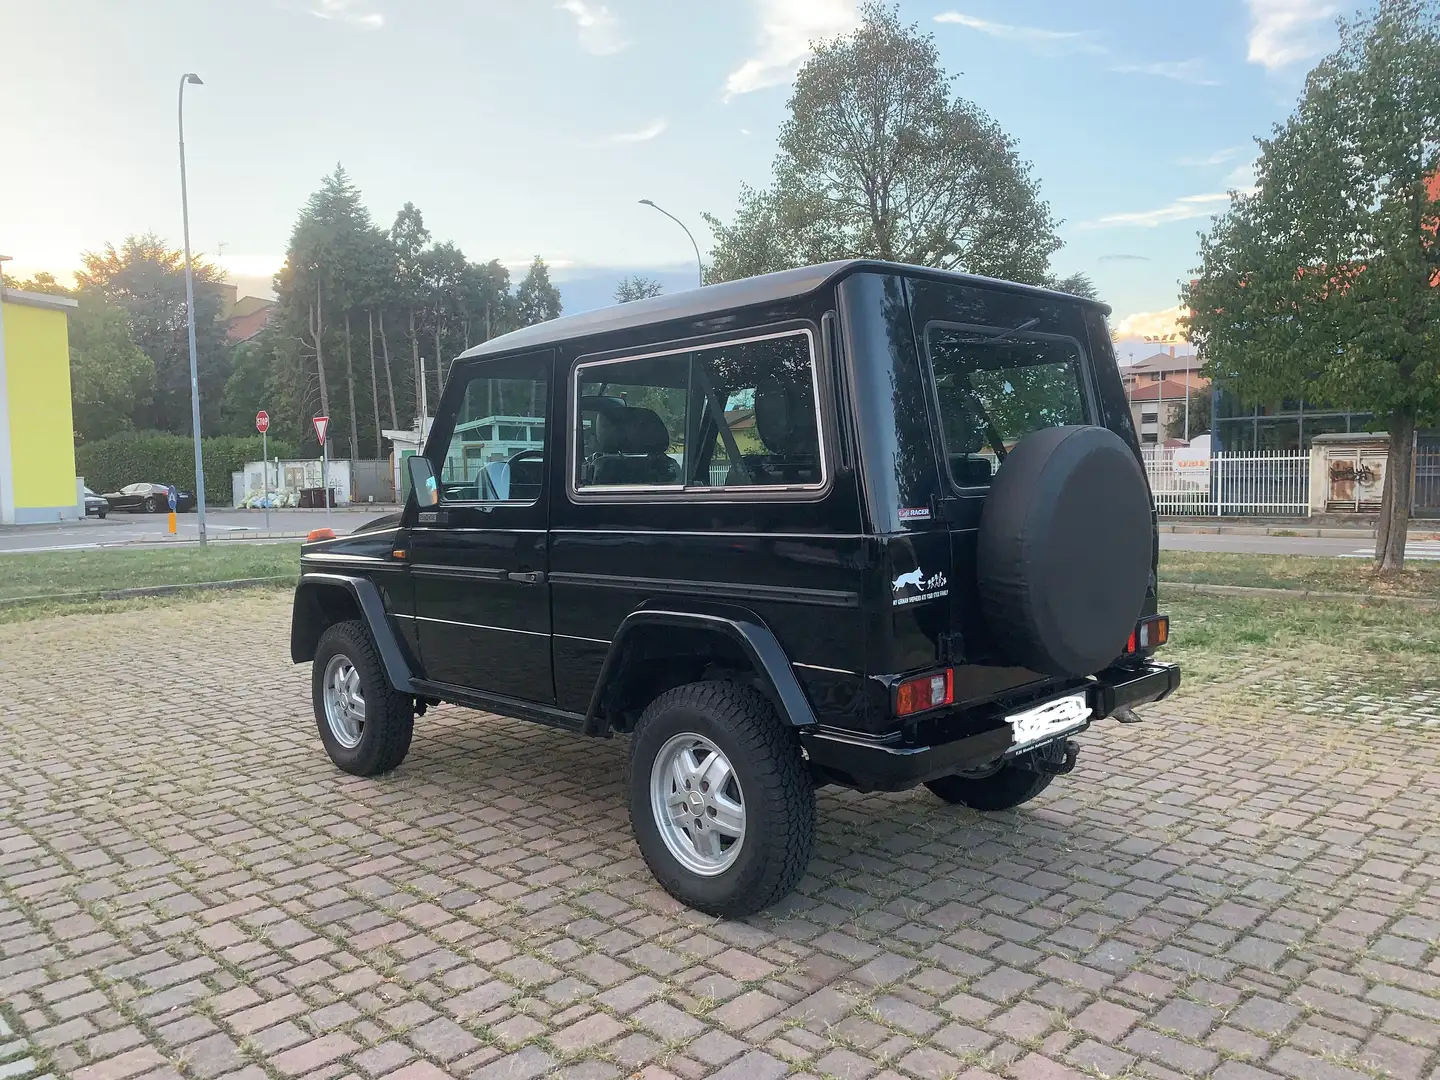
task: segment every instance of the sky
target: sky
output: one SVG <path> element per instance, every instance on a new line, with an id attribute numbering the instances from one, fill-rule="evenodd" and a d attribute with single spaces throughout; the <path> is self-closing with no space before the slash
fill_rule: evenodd
<path id="1" fill-rule="evenodd" d="M 694 254 L 681 228 L 638 200 L 650 198 L 689 225 L 704 252 L 710 243 L 701 212 L 730 216 L 742 184 L 766 184 L 793 77 L 810 40 L 845 32 L 857 22 L 859 0 L 340 0 L 0 0 L 0 251 L 13 257 L 10 273 L 69 272 L 83 251 L 151 230 L 179 246 L 181 231 L 175 97 L 181 73 L 194 70 L 205 82 L 186 89 L 185 116 L 192 245 L 225 268 L 244 293 L 262 294 L 281 261 L 298 208 L 336 163 L 343 163 L 377 221 L 387 225 L 403 202 L 415 202 L 436 238 L 453 240 L 476 262 L 496 257 L 519 270 L 537 253 L 549 262 L 569 311 L 606 304 L 617 279 L 633 271 L 659 276 L 671 291 L 694 283 Z M 1334 44 L 1339 2 L 1317 0 L 898 0 L 902 18 L 932 34 L 958 93 L 979 105 L 1013 137 L 1062 226 L 1055 271 L 1089 273 L 1114 311 L 1122 360 L 1149 352 L 1137 337 L 1171 328 L 1179 285 L 1198 263 L 1197 231 L 1253 178 L 1254 141 L 1291 112 L 1310 64 Z"/>

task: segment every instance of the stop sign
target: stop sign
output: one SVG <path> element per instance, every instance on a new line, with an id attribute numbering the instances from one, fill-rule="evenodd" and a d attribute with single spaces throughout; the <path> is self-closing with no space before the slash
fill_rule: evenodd
<path id="1" fill-rule="evenodd" d="M 255 425 L 258 432 L 263 433 L 267 432 L 270 422 L 269 414 L 266 411 L 262 410 L 257 413 L 255 421 Z"/>

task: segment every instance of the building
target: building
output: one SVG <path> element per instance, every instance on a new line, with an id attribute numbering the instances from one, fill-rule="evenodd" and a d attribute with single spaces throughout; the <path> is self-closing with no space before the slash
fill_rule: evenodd
<path id="1" fill-rule="evenodd" d="M 84 512 L 76 478 L 68 332 L 68 314 L 78 303 L 67 297 L 0 288 L 0 524 L 24 524 L 80 518 Z"/>
<path id="2" fill-rule="evenodd" d="M 1203 362 L 1194 354 L 1178 355 L 1173 346 L 1166 352 L 1158 353 L 1119 370 L 1131 409 L 1133 422 L 1143 445 L 1163 444 L 1166 440 L 1166 425 L 1173 414 L 1182 416 L 1191 392 L 1208 388 L 1210 382 L 1200 372 Z M 1202 433 L 1204 427 L 1191 431 L 1191 435 Z"/>
<path id="3" fill-rule="evenodd" d="M 251 339 L 267 327 L 278 306 L 276 301 L 253 296 L 238 297 L 237 285 L 225 282 L 205 286 L 217 290 L 221 299 L 219 318 L 225 327 L 227 340 L 230 345 L 236 345 Z"/>

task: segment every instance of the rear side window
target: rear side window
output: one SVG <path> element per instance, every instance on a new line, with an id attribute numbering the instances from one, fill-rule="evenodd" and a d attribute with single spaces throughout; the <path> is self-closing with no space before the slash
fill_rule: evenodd
<path id="1" fill-rule="evenodd" d="M 945 456 L 953 482 L 960 487 L 986 486 L 1007 453 L 1026 435 L 1047 428 L 1088 423 L 1081 353 L 1074 339 L 931 325 L 925 337 L 934 376 Z"/>
<path id="2" fill-rule="evenodd" d="M 577 492 L 641 488 L 696 490 L 821 486 L 825 476 L 816 403 L 816 379 L 811 334 L 806 330 L 686 350 L 579 365 L 576 371 L 576 457 L 573 481 Z"/>

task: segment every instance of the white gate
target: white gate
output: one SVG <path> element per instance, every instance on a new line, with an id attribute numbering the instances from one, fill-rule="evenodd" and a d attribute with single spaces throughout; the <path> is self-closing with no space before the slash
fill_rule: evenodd
<path id="1" fill-rule="evenodd" d="M 1187 457 L 1185 448 L 1146 448 L 1143 452 L 1147 474 L 1158 514 L 1170 516 L 1309 516 L 1309 510 L 1310 456 L 1309 452 L 1239 452 L 1217 453 L 1202 459 Z"/>

